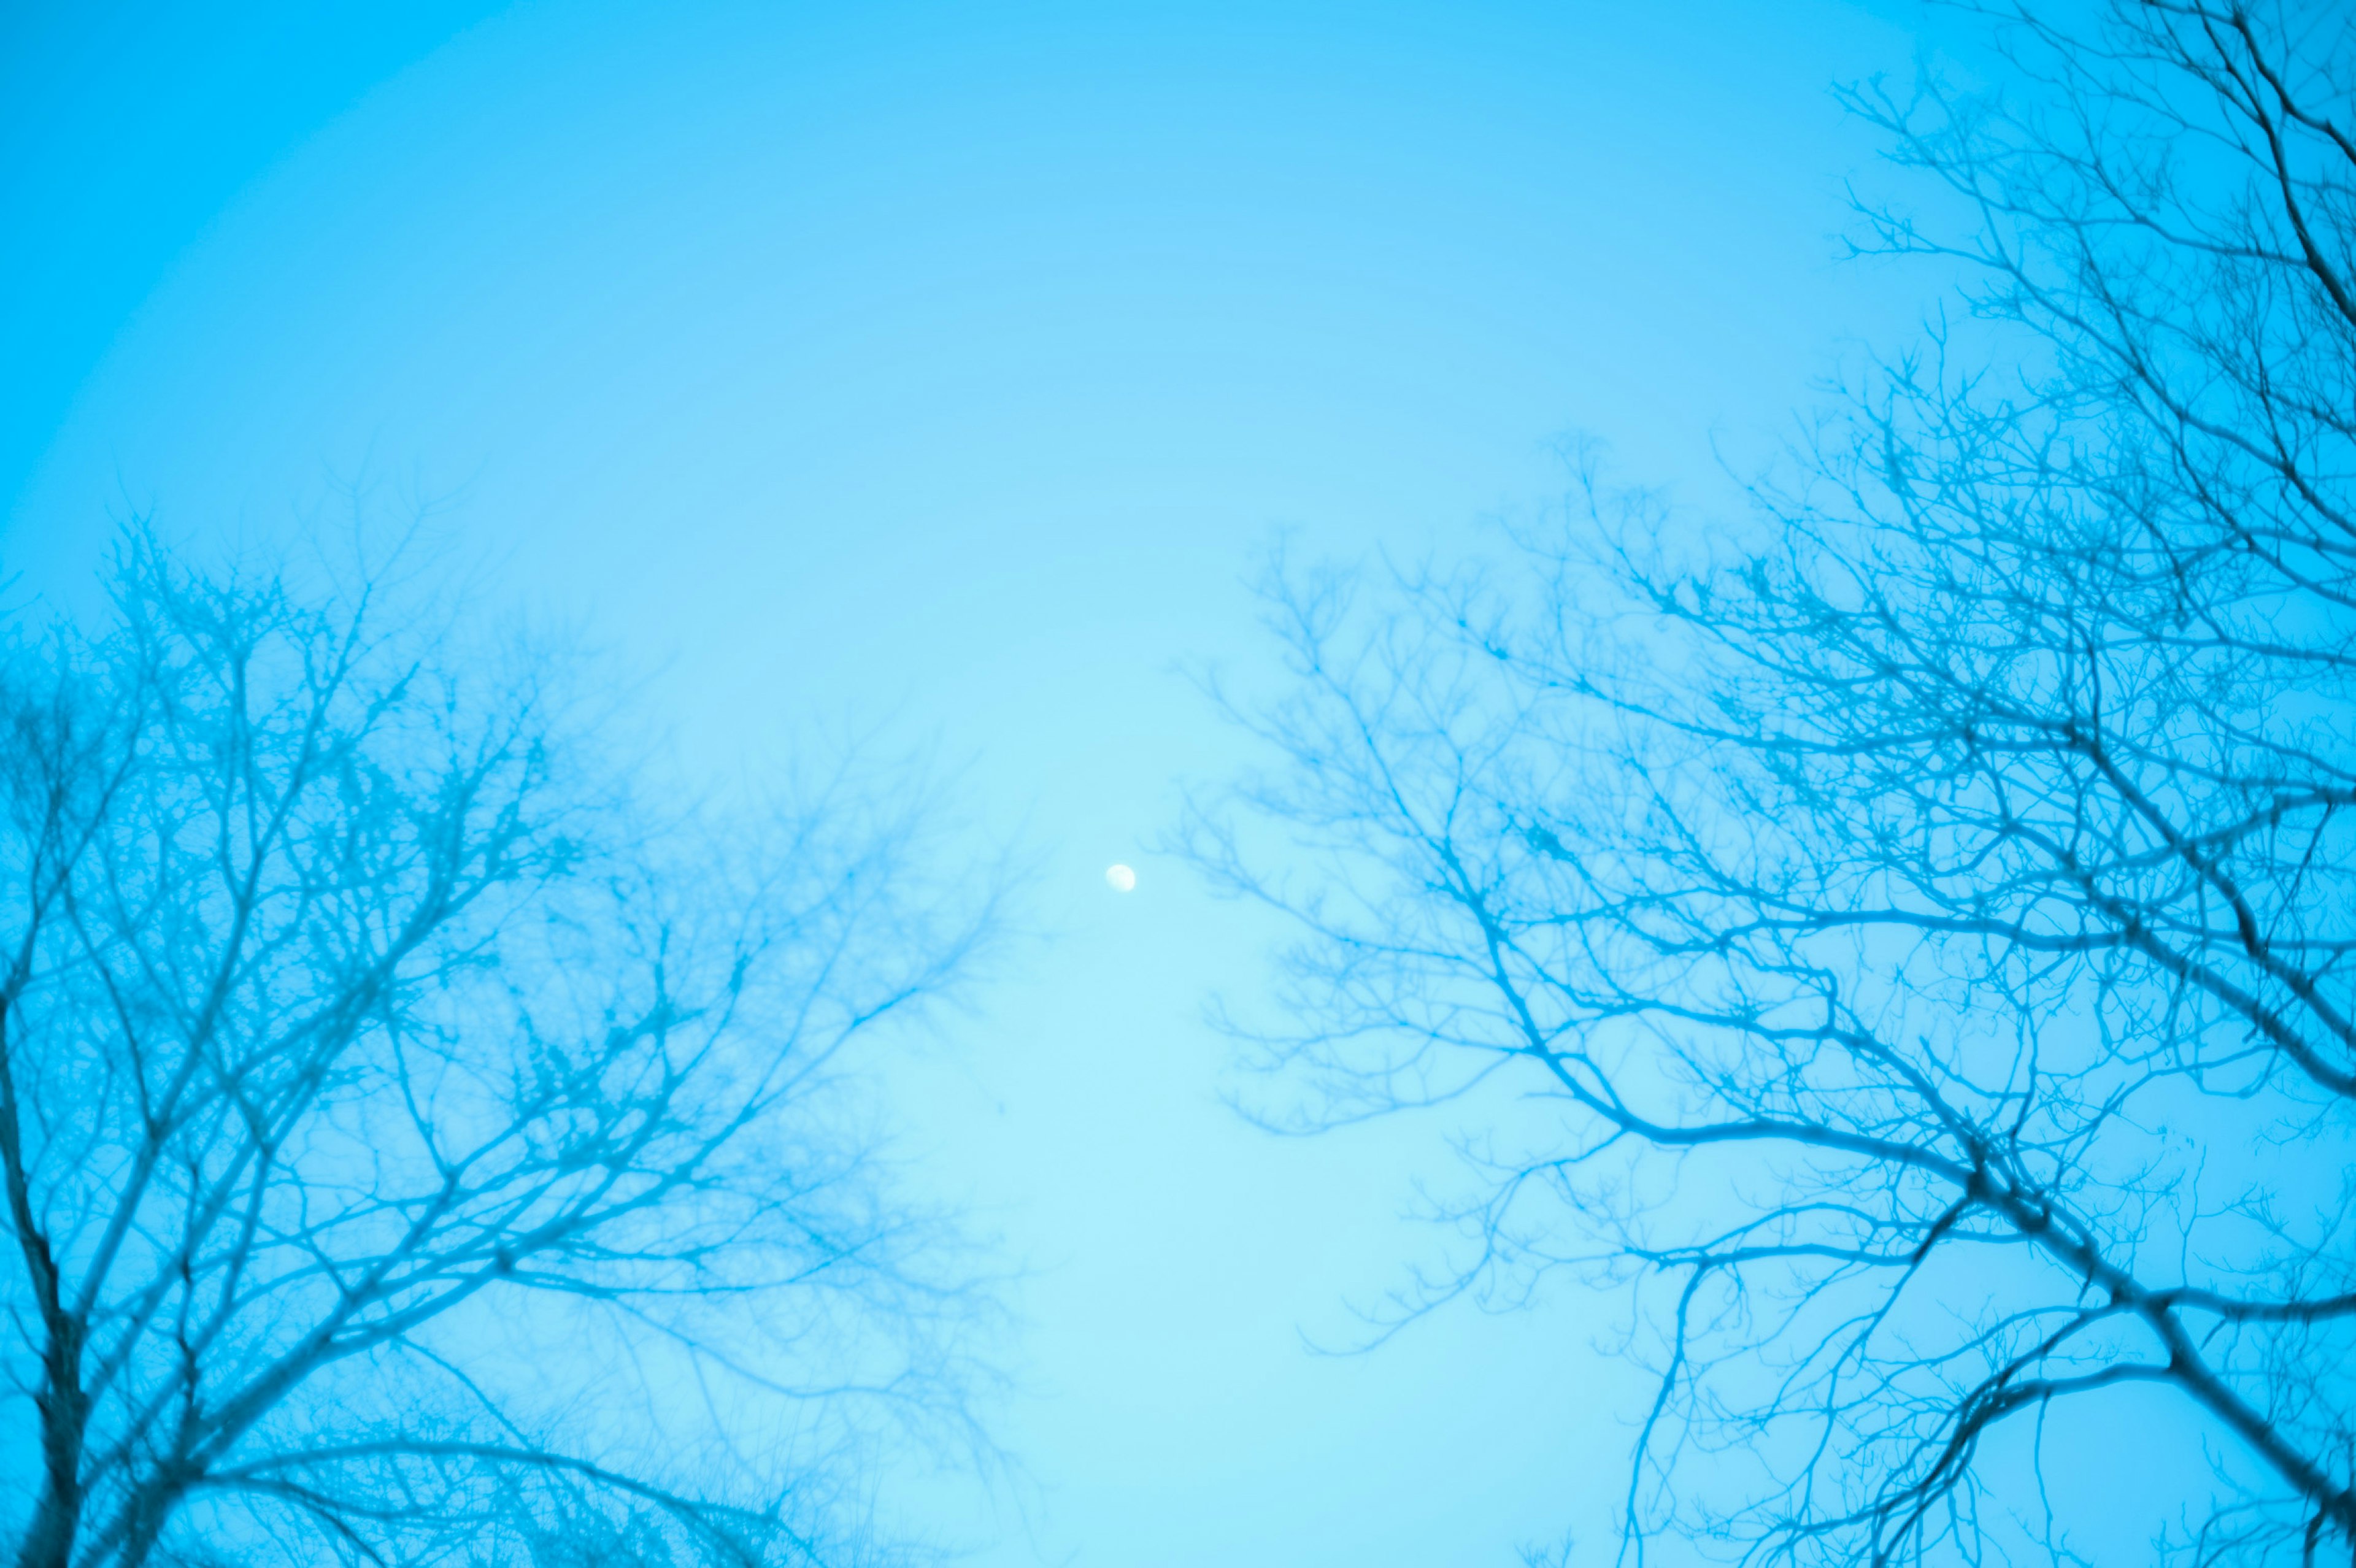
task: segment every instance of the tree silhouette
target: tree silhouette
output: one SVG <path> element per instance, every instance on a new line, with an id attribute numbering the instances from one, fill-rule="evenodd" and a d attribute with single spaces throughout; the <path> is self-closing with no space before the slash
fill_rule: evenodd
<path id="1" fill-rule="evenodd" d="M 1269 599 L 1296 679 L 1281 699 L 1241 712 L 1282 761 L 1193 823 L 1193 848 L 1225 886 L 1295 915 L 1283 1026 L 1253 1035 L 1311 1125 L 1464 1095 L 1491 1080 L 1538 1100 L 1476 1151 L 1493 1179 L 1462 1216 L 1482 1248 L 1439 1296 L 1565 1268 L 1634 1288 L 1657 1395 L 1641 1417 L 1622 1509 L 1623 1556 L 1669 1534 L 1749 1560 L 1912 1562 L 2070 1552 L 2036 1435 L 2059 1411 L 2136 1411 L 2132 1387 L 2173 1400 L 2212 1445 L 2208 1496 L 2146 1498 L 2167 1545 L 2207 1563 L 2356 1548 L 2356 1259 L 2347 1175 L 2356 1114 L 2356 31 L 2343 7 L 2116 0 L 2083 32 L 2032 10 L 1987 14 L 2013 69 L 2000 94 L 1858 88 L 1848 100 L 1969 216 L 1964 229 L 1868 208 L 1864 250 L 1936 255 L 1964 268 L 1968 316 L 1871 375 L 1745 518 L 1698 528 L 1648 495 L 1610 492 L 1590 464 L 1560 525 L 1523 530 L 1505 562 L 1355 578 L 1282 570 Z M 1992 1465 L 1990 1440 L 2019 1425 L 2018 1459 Z"/>
<path id="2" fill-rule="evenodd" d="M 715 818 L 641 800 L 547 657 L 504 656 L 379 572 L 301 589 L 277 571 L 198 571 L 138 535 L 123 548 L 108 616 L 94 630 L 21 627 L 0 667 L 0 1174 L 5 1179 L 8 1413 L 0 1417 L 24 1568 L 177 1562 L 873 1561 L 856 1462 L 894 1420 L 957 1418 L 958 1288 L 921 1215 L 894 1209 L 867 1167 L 841 1075 L 847 1049 L 948 986 L 989 933 L 988 900 L 948 896 L 927 880 L 921 798 L 886 779 L 850 775 L 771 813 Z"/>

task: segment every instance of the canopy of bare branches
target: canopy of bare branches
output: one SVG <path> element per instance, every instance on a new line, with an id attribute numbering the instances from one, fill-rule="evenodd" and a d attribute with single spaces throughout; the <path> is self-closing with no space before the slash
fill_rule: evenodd
<path id="1" fill-rule="evenodd" d="M 1861 245 L 1961 263 L 1976 325 L 1880 367 L 1746 521 L 1695 520 L 1587 477 L 1566 522 L 1526 532 L 1504 565 L 1402 573 L 1385 585 L 1284 573 L 1271 602 L 1299 677 L 1289 699 L 1246 714 L 1284 762 L 1196 824 L 1196 851 L 1234 889 L 1291 911 L 1290 1025 L 1257 1035 L 1314 1121 L 1456 1096 L 1490 1079 L 1548 1102 L 1494 1143 L 1487 1197 L 1464 1216 L 1483 1247 L 1457 1287 L 1568 1267 L 1635 1285 L 1633 1349 L 1658 1373 L 1620 1507 L 1626 1555 L 1671 1537 L 1749 1561 L 1957 1561 L 2071 1552 L 2072 1466 L 2035 1441 L 2048 1428 L 2185 1435 L 2197 1486 L 2101 1505 L 2142 1509 L 2163 1549 L 2204 1562 L 2343 1557 L 2356 1543 L 2356 1191 L 2347 1180 L 2356 1106 L 2356 22 L 2344 6 L 2117 0 L 2089 31 L 1991 15 L 2016 74 L 2001 92 L 1852 93 L 1968 231 L 1870 208 Z M 1272 825 L 1315 857 L 1319 875 L 1280 877 L 1252 845 Z"/>
<path id="2" fill-rule="evenodd" d="M 197 571 L 136 537 L 126 545 L 102 625 L 19 634 L 0 672 L 0 1157 L 7 1215 L 0 1453 L 9 1499 L 0 1521 L 23 1568 L 159 1562 L 871 1562 L 856 1462 L 884 1433 L 956 1417 L 959 1292 L 921 1217 L 894 1209 L 862 1159 L 855 1104 L 840 1092 L 846 1048 L 949 984 L 987 927 L 986 900 L 950 904 L 924 877 L 921 800 L 884 778 L 851 778 L 722 829 L 672 805 L 654 820 L 541 659 L 500 656 L 375 575 L 300 590 L 273 571 Z"/>

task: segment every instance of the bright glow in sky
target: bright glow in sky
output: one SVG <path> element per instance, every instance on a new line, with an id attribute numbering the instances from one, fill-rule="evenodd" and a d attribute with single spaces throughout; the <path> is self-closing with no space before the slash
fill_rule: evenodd
<path id="1" fill-rule="evenodd" d="M 0 21 L 1 560 L 38 585 L 70 582 L 125 511 L 152 509 L 168 531 L 281 531 L 358 482 L 391 508 L 425 498 L 499 584 L 658 667 L 651 685 L 696 755 L 759 759 L 812 731 L 877 730 L 965 763 L 976 815 L 1040 847 L 1043 941 L 980 997 L 975 1016 L 895 1080 L 921 1180 L 973 1207 L 1030 1268 L 1002 1435 L 1033 1483 L 993 1512 L 946 1484 L 920 1497 L 988 1564 L 1494 1563 L 1605 1505 L 1636 1385 L 1590 1349 L 1612 1307 L 1569 1298 L 1517 1317 L 1448 1311 L 1365 1357 L 1312 1356 L 1441 1238 L 1403 1219 L 1415 1177 L 1451 1179 L 1440 1120 L 1284 1143 L 1248 1128 L 1218 1101 L 1227 1049 L 1200 1020 L 1204 997 L 1256 984 L 1258 928 L 1154 852 L 1184 780 L 1215 778 L 1240 752 L 1180 668 L 1258 658 L 1243 579 L 1277 528 L 1341 552 L 1444 541 L 1559 486 L 1554 442 L 1581 429 L 1611 442 L 1632 476 L 1706 487 L 1713 436 L 1740 449 L 1803 400 L 1843 338 L 1903 330 L 1921 283 L 1834 264 L 1843 179 L 1873 153 L 1826 95 L 1832 80 L 1908 65 L 1912 14 L 1825 0 L 1547 4 L 571 4 L 179 6 L 39 0 Z M 1137 867 L 1139 897 L 1109 898 L 1098 879 L 1114 860 Z"/>

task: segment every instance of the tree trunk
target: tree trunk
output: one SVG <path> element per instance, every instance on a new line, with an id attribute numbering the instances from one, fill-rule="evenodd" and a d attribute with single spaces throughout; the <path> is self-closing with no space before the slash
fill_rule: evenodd
<path id="1" fill-rule="evenodd" d="M 80 1337 L 76 1324 L 53 1327 L 45 1369 L 45 1386 L 37 1403 L 41 1421 L 44 1477 L 39 1499 L 17 1557 L 18 1568 L 68 1568 L 79 1531 L 84 1496 L 80 1474 L 88 1413 L 88 1398 L 79 1383 Z"/>

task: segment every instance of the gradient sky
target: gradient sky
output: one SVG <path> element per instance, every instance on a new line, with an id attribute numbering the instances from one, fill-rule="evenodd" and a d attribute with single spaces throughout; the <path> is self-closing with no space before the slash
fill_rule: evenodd
<path id="1" fill-rule="evenodd" d="M 1609 441 L 1627 475 L 1708 494 L 1713 442 L 1740 453 L 1777 430 L 1847 340 L 1902 334 L 1928 293 L 1921 278 L 1835 264 L 1844 177 L 1869 166 L 1874 144 L 1830 102 L 1833 80 L 1906 68 L 1920 42 L 1911 8 L 1814 0 L 1645 4 L 414 4 L 155 5 L 18 0 L 0 21 L 0 560 L 40 587 L 70 589 L 121 516 L 151 512 L 169 533 L 284 533 L 364 496 L 380 510 L 426 504 L 499 584 L 659 669 L 649 689 L 693 756 L 759 761 L 814 732 L 869 729 L 959 762 L 976 820 L 1026 835 L 1044 866 L 1033 914 L 1047 932 L 894 1086 L 923 1182 L 973 1208 L 1030 1269 L 1001 1434 L 1033 1483 L 993 1510 L 943 1483 L 909 1503 L 992 1565 L 1510 1563 L 1515 1545 L 1600 1525 L 1638 1385 L 1590 1347 L 1617 1307 L 1566 1295 L 1518 1317 L 1446 1311 L 1368 1356 L 1311 1355 L 1445 1239 L 1406 1219 L 1415 1179 L 1452 1180 L 1441 1119 L 1403 1121 L 1298 1143 L 1256 1134 L 1219 1104 L 1228 1050 L 1199 1019 L 1208 992 L 1250 994 L 1266 931 L 1152 850 L 1187 781 L 1216 780 L 1243 753 L 1180 670 L 1260 659 L 1243 579 L 1279 528 L 1339 553 L 1446 544 L 1560 487 L 1556 442 L 1580 430 Z M 1100 880 L 1115 859 L 1140 868 L 1126 899 Z"/>

